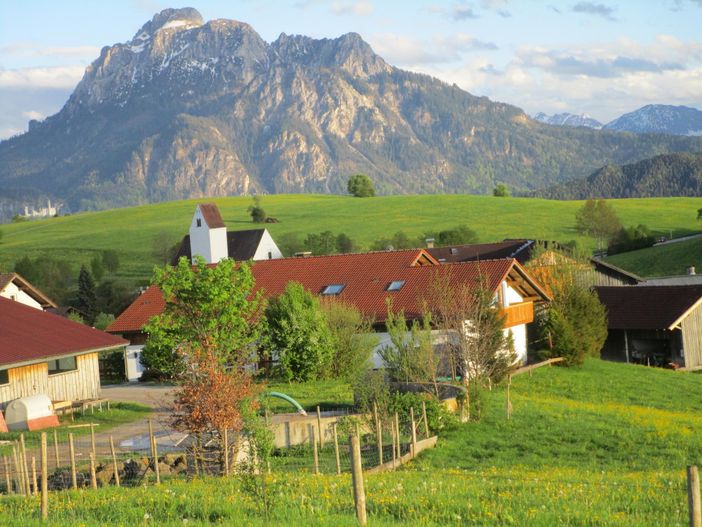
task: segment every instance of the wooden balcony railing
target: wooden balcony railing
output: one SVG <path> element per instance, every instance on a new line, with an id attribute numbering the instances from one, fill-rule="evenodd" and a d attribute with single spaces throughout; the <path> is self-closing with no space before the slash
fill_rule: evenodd
<path id="1" fill-rule="evenodd" d="M 534 315 L 533 302 L 521 302 L 523 303 L 514 304 L 502 309 L 501 312 L 505 316 L 504 323 L 504 327 L 508 328 L 532 322 L 534 319 Z"/>

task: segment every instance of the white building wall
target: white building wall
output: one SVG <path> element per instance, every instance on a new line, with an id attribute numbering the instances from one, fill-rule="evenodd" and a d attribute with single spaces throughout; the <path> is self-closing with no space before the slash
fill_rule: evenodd
<path id="1" fill-rule="evenodd" d="M 254 261 L 270 259 L 278 259 L 283 257 L 282 253 L 267 230 L 265 228 L 258 247 L 253 258 Z"/>
<path id="2" fill-rule="evenodd" d="M 42 305 L 29 295 L 20 289 L 12 281 L 0 292 L 0 296 L 16 301 L 36 309 L 42 310 Z"/>
<path id="3" fill-rule="evenodd" d="M 195 211 L 189 231 L 192 257 L 194 259 L 196 255 L 201 255 L 207 263 L 216 263 L 223 259 L 228 257 L 227 234 L 226 227 L 222 227 L 213 229 L 209 228 L 198 205 Z"/>

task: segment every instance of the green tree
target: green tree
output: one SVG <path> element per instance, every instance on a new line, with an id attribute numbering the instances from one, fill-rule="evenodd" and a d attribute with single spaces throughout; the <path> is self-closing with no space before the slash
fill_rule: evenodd
<path id="1" fill-rule="evenodd" d="M 182 258 L 175 267 L 155 268 L 152 283 L 160 288 L 164 295 L 165 307 L 161 314 L 152 318 L 145 326 L 148 339 L 142 355 L 142 361 L 152 374 L 167 378 L 178 378 L 184 375 L 188 357 L 202 354 L 215 356 L 221 364 L 233 366 L 254 358 L 254 344 L 260 336 L 260 320 L 261 304 L 260 295 L 253 294 L 254 280 L 249 264 L 237 264 L 227 259 L 223 260 L 216 266 L 207 266 L 203 258 L 197 256 L 194 265 Z"/>
<path id="2" fill-rule="evenodd" d="M 91 259 L 90 264 L 90 268 L 92 275 L 95 279 L 98 283 L 103 277 L 105 273 L 105 267 L 102 258 L 97 255 Z"/>
<path id="3" fill-rule="evenodd" d="M 381 238 L 372 243 L 371 248 L 373 250 L 395 250 L 410 249 L 417 246 L 417 242 L 409 238 L 406 233 L 399 231 L 388 238 Z"/>
<path id="4" fill-rule="evenodd" d="M 115 319 L 115 315 L 101 312 L 95 317 L 95 320 L 93 325 L 96 329 L 105 330 Z"/>
<path id="5" fill-rule="evenodd" d="M 548 310 L 540 323 L 545 340 L 550 348 L 541 353 L 544 358 L 559 357 L 564 357 L 567 366 L 580 365 L 587 356 L 598 357 L 607 336 L 607 318 L 605 309 L 594 292 L 581 286 L 574 280 L 563 280 L 554 290 L 553 299 Z"/>
<path id="6" fill-rule="evenodd" d="M 159 231 L 154 237 L 152 241 L 152 254 L 159 265 L 167 264 L 171 262 L 181 246 L 181 240 L 175 236 L 165 231 Z"/>
<path id="7" fill-rule="evenodd" d="M 326 320 L 316 297 L 306 290 L 298 282 L 289 282 L 284 292 L 270 302 L 265 312 L 267 324 L 266 350 L 270 356 L 278 357 L 282 373 L 287 380 L 304 382 L 327 376 L 333 353 L 332 336 Z"/>
<path id="8" fill-rule="evenodd" d="M 652 246 L 655 242 L 655 237 L 646 226 L 641 224 L 635 227 L 622 228 L 614 237 L 610 242 L 608 246 L 608 254 L 615 254 L 628 251 L 636 250 Z"/>
<path id="9" fill-rule="evenodd" d="M 494 187 L 493 192 L 493 196 L 498 197 L 508 197 L 510 194 L 508 188 L 505 184 L 501 183 L 499 183 Z"/>
<path id="10" fill-rule="evenodd" d="M 330 300 L 321 302 L 321 307 L 330 330 L 333 351 L 333 355 L 330 365 L 330 372 L 332 377 L 352 382 L 370 366 L 370 361 L 373 351 L 378 343 L 378 338 L 373 330 L 371 321 L 364 317 L 356 307 L 350 304 L 334 300 Z"/>
<path id="11" fill-rule="evenodd" d="M 263 223 L 266 221 L 267 215 L 261 204 L 261 198 L 257 195 L 253 197 L 254 204 L 248 207 L 248 211 L 254 223 Z"/>
<path id="12" fill-rule="evenodd" d="M 0 231 L 0 242 L 2 242 L 3 235 L 3 231 L 1 229 Z"/>
<path id="13" fill-rule="evenodd" d="M 353 252 L 356 250 L 356 246 L 354 242 L 348 235 L 344 233 L 339 233 L 336 238 L 336 252 L 340 254 L 345 254 Z"/>
<path id="14" fill-rule="evenodd" d="M 86 322 L 91 326 L 97 313 L 96 309 L 97 303 L 95 289 L 95 283 L 92 276 L 85 266 L 83 265 L 80 270 L 78 278 L 78 288 L 76 300 L 76 308 L 85 314 L 87 318 Z"/>
<path id="15" fill-rule="evenodd" d="M 114 273 L 118 270 L 120 265 L 119 256 L 118 251 L 110 249 L 102 252 L 102 262 L 104 266 L 110 273 Z"/>
<path id="16" fill-rule="evenodd" d="M 476 232 L 465 225 L 460 225 L 451 229 L 443 230 L 436 233 L 431 232 L 425 233 L 421 240 L 422 244 L 427 238 L 434 238 L 434 242 L 436 246 L 462 245 L 467 244 L 477 243 L 478 239 L 478 236 Z"/>
<path id="17" fill-rule="evenodd" d="M 308 234 L 304 242 L 305 250 L 312 252 L 315 255 L 324 255 L 335 254 L 337 247 L 337 237 L 330 231 L 325 231 L 315 235 L 314 233 Z"/>
<path id="18" fill-rule="evenodd" d="M 698 220 L 702 219 L 702 208 L 701 208 L 697 210 L 697 220 L 700 221 Z"/>
<path id="19" fill-rule="evenodd" d="M 596 238 L 598 242 L 600 249 L 622 229 L 622 225 L 613 208 L 604 200 L 587 200 L 583 206 L 576 213 L 576 230 L 582 234 Z"/>
<path id="20" fill-rule="evenodd" d="M 348 181 L 347 188 L 348 192 L 355 197 L 371 197 L 375 196 L 375 191 L 373 183 L 369 176 L 362 174 L 356 174 L 358 175 L 351 176 Z"/>

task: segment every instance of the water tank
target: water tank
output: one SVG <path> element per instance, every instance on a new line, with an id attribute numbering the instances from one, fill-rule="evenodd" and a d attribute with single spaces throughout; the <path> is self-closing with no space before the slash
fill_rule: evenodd
<path id="1" fill-rule="evenodd" d="M 23 430 L 36 430 L 59 425 L 58 419 L 53 410 L 53 406 L 50 398 L 44 394 L 38 394 L 17 399 L 9 403 L 5 411 L 5 419 L 7 426 L 10 431 Z"/>

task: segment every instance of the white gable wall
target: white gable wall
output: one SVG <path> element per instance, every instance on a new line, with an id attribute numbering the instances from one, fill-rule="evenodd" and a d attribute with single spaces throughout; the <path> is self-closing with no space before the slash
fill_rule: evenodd
<path id="1" fill-rule="evenodd" d="M 202 214 L 199 206 L 197 206 L 191 224 L 189 232 L 190 236 L 191 252 L 193 260 L 197 254 L 202 256 L 207 263 L 216 263 L 228 257 L 227 234 L 226 227 L 222 227 L 213 229 L 209 228 Z"/>
<path id="2" fill-rule="evenodd" d="M 36 309 L 42 310 L 42 305 L 29 295 L 17 287 L 15 283 L 11 282 L 0 292 L 0 296 L 16 301 Z"/>
<path id="3" fill-rule="evenodd" d="M 267 230 L 265 229 L 253 258 L 254 261 L 272 259 L 278 259 L 283 257 L 282 253 Z"/>

